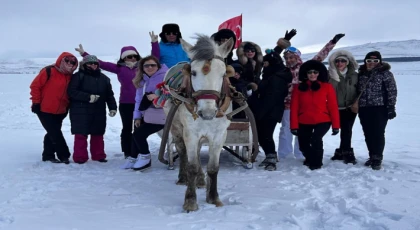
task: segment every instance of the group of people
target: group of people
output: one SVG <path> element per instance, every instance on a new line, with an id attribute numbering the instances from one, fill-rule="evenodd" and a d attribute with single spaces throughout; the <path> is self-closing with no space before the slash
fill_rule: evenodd
<path id="1" fill-rule="evenodd" d="M 302 62 L 300 51 L 291 45 L 291 39 L 298 33 L 294 29 L 286 32 L 283 38 L 278 39 L 276 47 L 262 51 L 260 46 L 254 42 L 246 41 L 242 42 L 236 51 L 238 59 L 233 61 L 233 48 L 225 60 L 226 66 L 230 65 L 236 72 L 229 77 L 232 86 L 246 97 L 256 121 L 259 143 L 265 154 L 265 159 L 258 165 L 269 171 L 275 170 L 278 161 L 292 154 L 298 159 L 304 160 L 304 164 L 312 170 L 321 168 L 323 156 L 323 137 L 332 126 L 332 135 L 340 134 L 341 142 L 331 159 L 356 164 L 356 159 L 351 143 L 353 125 L 358 112 L 370 157 L 365 165 L 377 170 L 381 168 L 385 143 L 385 130 L 388 120 L 396 117 L 395 107 L 397 94 L 396 84 L 388 63 L 382 62 L 381 54 L 377 51 L 369 52 L 360 67 L 351 53 L 343 50 L 336 51 L 330 55 L 328 69 L 322 62 L 327 56 L 344 34 L 336 34 L 311 61 Z M 106 105 L 110 118 L 117 114 L 117 105 L 109 78 L 100 71 L 104 70 L 116 74 L 120 83 L 119 112 L 122 124 L 121 136 L 121 149 L 127 161 L 121 167 L 125 169 L 145 170 L 151 167 L 151 155 L 147 140 L 150 135 L 163 129 L 166 118 L 163 109 L 151 102 L 158 97 L 155 93 L 157 85 L 162 81 L 168 69 L 180 62 L 190 62 L 180 43 L 181 33 L 178 24 L 164 24 L 159 36 L 151 32 L 151 55 L 142 58 L 134 46 L 126 46 L 121 49 L 120 58 L 117 63 L 105 62 L 86 52 L 81 44 L 76 50 L 83 58 L 79 65 L 76 56 L 66 52 L 62 53 L 54 64 L 41 70 L 31 84 L 32 112 L 36 113 L 46 132 L 42 160 L 57 163 L 68 163 L 71 155 L 61 130 L 63 119 L 70 113 L 71 131 L 74 137 L 73 162 L 83 164 L 89 160 L 87 139 L 90 135 L 90 149 L 92 161 L 107 162 L 103 138 L 106 127 Z M 230 29 L 221 29 L 211 36 L 219 45 L 231 38 L 236 42 L 236 35 Z M 277 123 L 281 123 L 278 148 L 276 152 L 273 134 Z M 238 113 L 233 119 L 246 119 L 245 113 Z M 293 146 L 293 136 L 297 136 Z M 233 103 L 234 109 L 240 106 Z"/>

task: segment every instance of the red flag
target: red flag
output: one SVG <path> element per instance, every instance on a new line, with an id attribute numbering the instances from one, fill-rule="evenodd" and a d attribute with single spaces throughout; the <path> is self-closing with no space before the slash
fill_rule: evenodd
<path id="1" fill-rule="evenodd" d="M 240 44 L 242 41 L 242 13 L 241 15 L 233 18 L 229 19 L 221 24 L 219 26 L 218 30 L 224 29 L 228 29 L 232 30 L 235 34 L 237 40 L 236 41 L 235 48 L 237 48 Z"/>

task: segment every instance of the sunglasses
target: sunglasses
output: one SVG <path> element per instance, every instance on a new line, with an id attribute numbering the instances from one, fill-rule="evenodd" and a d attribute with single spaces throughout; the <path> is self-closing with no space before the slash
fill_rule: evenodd
<path id="1" fill-rule="evenodd" d="M 97 62 L 89 62 L 85 64 L 90 65 L 97 65 L 98 67 L 99 63 Z"/>
<path id="2" fill-rule="evenodd" d="M 319 71 L 315 70 L 311 70 L 307 71 L 308 76 L 310 74 L 319 74 Z"/>
<path id="3" fill-rule="evenodd" d="M 246 53 L 250 52 L 254 52 L 253 53 L 257 51 L 254 49 L 248 49 L 243 51 Z"/>
<path id="4" fill-rule="evenodd" d="M 378 59 L 366 59 L 366 63 L 378 63 L 381 61 Z"/>
<path id="5" fill-rule="evenodd" d="M 76 61 L 65 58 L 64 60 L 66 63 L 70 63 L 72 65 L 76 65 L 77 62 Z"/>
<path id="6" fill-rule="evenodd" d="M 137 60 L 137 55 L 130 55 L 126 56 L 127 59 L 131 59 L 136 58 Z"/>
<path id="7" fill-rule="evenodd" d="M 157 64 L 144 64 L 143 66 L 144 68 L 148 68 L 151 67 L 152 68 L 157 67 Z"/>
<path id="8" fill-rule="evenodd" d="M 347 63 L 347 60 L 343 59 L 337 59 L 336 58 L 335 63 Z"/>
<path id="9" fill-rule="evenodd" d="M 178 33 L 176 32 L 165 32 L 165 35 L 178 35 Z"/>

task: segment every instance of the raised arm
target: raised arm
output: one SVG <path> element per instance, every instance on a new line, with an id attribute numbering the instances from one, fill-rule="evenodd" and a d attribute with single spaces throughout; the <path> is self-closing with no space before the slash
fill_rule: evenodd
<path id="1" fill-rule="evenodd" d="M 345 34 L 338 34 L 334 36 L 334 38 L 327 43 L 312 59 L 312 60 L 316 60 L 321 62 L 325 60 L 325 59 L 328 55 L 330 51 L 334 48 L 336 44 L 341 38 L 345 36 Z"/>
<path id="2" fill-rule="evenodd" d="M 151 38 L 151 47 L 152 45 L 151 55 L 157 57 L 155 58 L 160 59 L 160 49 L 158 41 L 158 35 L 155 35 L 153 31 L 151 32 L 149 32 L 149 34 Z"/>
<path id="3" fill-rule="evenodd" d="M 118 65 L 114 63 L 102 61 L 103 60 L 98 59 L 100 66 L 100 68 L 106 71 L 116 74 L 118 74 L 118 69 L 119 71 Z M 89 53 L 85 52 L 82 45 L 80 44 L 79 43 L 79 48 L 75 48 L 75 50 L 79 52 L 82 57 L 89 55 Z"/>

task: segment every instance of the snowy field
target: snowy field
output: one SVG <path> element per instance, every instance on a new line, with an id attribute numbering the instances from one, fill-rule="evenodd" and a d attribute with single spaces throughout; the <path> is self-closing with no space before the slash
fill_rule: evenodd
<path id="1" fill-rule="evenodd" d="M 249 170 L 237 165 L 228 153 L 223 152 L 218 182 L 220 197 L 225 206 L 218 208 L 205 202 L 205 189 L 197 190 L 199 211 L 191 213 L 183 213 L 182 206 L 186 187 L 175 185 L 179 171 L 170 171 L 156 159 L 160 140 L 155 134 L 149 138 L 153 157 L 152 168 L 144 173 L 118 169 L 124 160 L 120 151 L 120 133 L 121 125 L 119 116 L 109 118 L 105 142 L 109 163 L 90 162 L 80 165 L 72 163 L 68 165 L 41 162 L 42 142 L 45 133 L 37 118 L 30 110 L 29 85 L 35 75 L 0 75 L 0 229 L 15 230 L 29 229 L 44 230 L 86 230 L 99 229 L 103 230 L 148 229 L 290 229 L 349 229 L 383 230 L 387 229 L 408 230 L 420 229 L 420 143 L 419 139 L 420 101 L 418 90 L 420 83 L 420 62 L 407 63 L 391 63 L 398 85 L 397 118 L 389 122 L 382 170 L 374 171 L 362 165 L 368 156 L 359 120 L 355 122 L 353 143 L 359 163 L 354 166 L 328 160 L 339 143 L 339 137 L 327 134 L 324 140 L 325 146 L 324 167 L 314 172 L 303 166 L 302 162 L 291 158 L 278 163 L 278 170 L 271 173 L 255 167 Z M 73 149 L 73 139 L 67 117 L 62 128 L 69 146 Z M 118 82 L 115 76 L 110 75 L 117 96 L 119 89 Z M 207 155 L 203 153 L 203 168 L 207 161 Z M 277 144 L 279 127 L 276 128 L 275 139 Z M 263 157 L 259 156 L 256 160 L 261 161 Z"/>

